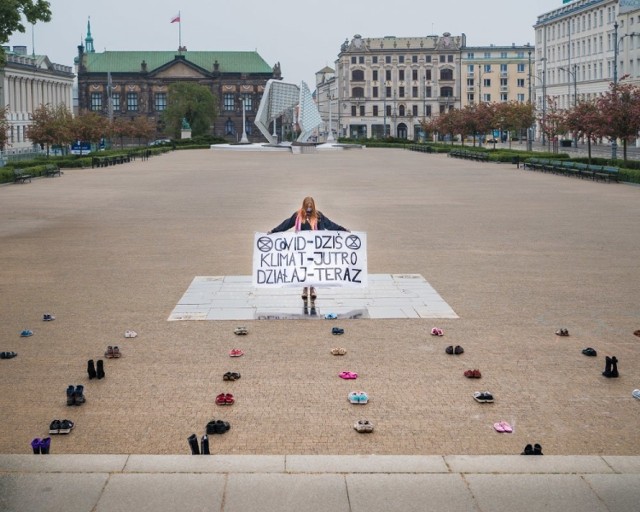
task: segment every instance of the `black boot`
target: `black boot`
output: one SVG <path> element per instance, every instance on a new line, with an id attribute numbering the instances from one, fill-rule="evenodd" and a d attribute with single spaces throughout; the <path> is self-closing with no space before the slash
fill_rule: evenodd
<path id="1" fill-rule="evenodd" d="M 192 452 L 192 455 L 199 455 L 200 453 L 199 447 L 198 444 L 198 439 L 196 435 L 197 434 L 193 434 L 187 438 Z"/>
<path id="2" fill-rule="evenodd" d="M 605 361 L 605 369 L 602 373 L 602 375 L 608 378 L 611 378 L 612 359 L 608 356 L 606 356 Z"/>
<path id="3" fill-rule="evenodd" d="M 618 378 L 619 376 L 617 365 L 618 361 L 616 357 L 614 355 L 611 359 L 611 373 L 610 377 L 613 378 Z"/>
<path id="4" fill-rule="evenodd" d="M 207 435 L 203 435 L 201 439 L 201 452 L 199 452 L 203 455 L 210 455 L 209 444 L 208 437 Z"/>
<path id="5" fill-rule="evenodd" d="M 74 398 L 74 405 L 78 406 L 82 405 L 86 401 L 85 397 L 83 393 L 84 389 L 84 385 L 77 385 L 75 389 L 73 394 Z"/>
<path id="6" fill-rule="evenodd" d="M 100 379 L 104 378 L 105 376 L 103 361 L 104 360 L 98 360 L 97 363 L 97 378 Z"/>
<path id="7" fill-rule="evenodd" d="M 90 379 L 96 378 L 97 375 L 95 366 L 94 361 L 95 360 L 90 360 L 88 361 L 87 370 L 89 378 Z"/>

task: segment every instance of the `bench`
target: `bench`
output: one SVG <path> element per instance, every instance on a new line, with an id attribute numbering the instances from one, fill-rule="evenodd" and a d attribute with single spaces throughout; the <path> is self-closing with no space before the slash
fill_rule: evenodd
<path id="1" fill-rule="evenodd" d="M 593 180 L 599 180 L 601 179 L 608 182 L 613 181 L 618 182 L 619 176 L 619 170 L 617 167 L 603 166 L 597 170 L 594 170 L 593 175 Z"/>
<path id="2" fill-rule="evenodd" d="M 31 182 L 32 176 L 32 175 L 24 173 L 21 169 L 14 169 L 14 183 L 18 183 L 18 182 L 22 183 Z"/>
<path id="3" fill-rule="evenodd" d="M 62 173 L 60 169 L 57 165 L 51 164 L 46 165 L 46 166 L 43 174 L 48 177 L 61 176 Z"/>
<path id="4" fill-rule="evenodd" d="M 468 159 L 478 161 L 485 161 L 485 162 L 489 160 L 489 155 L 483 152 L 476 151 L 458 150 L 451 150 L 447 155 L 451 157 Z"/>

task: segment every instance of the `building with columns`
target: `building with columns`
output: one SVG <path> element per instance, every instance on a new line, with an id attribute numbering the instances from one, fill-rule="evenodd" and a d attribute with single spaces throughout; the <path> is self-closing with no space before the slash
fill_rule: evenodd
<path id="1" fill-rule="evenodd" d="M 9 125 L 8 143 L 2 152 L 7 155 L 33 152 L 36 149 L 28 137 L 28 128 L 31 122 L 31 115 L 39 106 L 48 104 L 52 106 L 65 105 L 71 112 L 73 107 L 72 91 L 74 80 L 74 75 L 71 67 L 52 63 L 47 56 L 39 55 L 27 55 L 27 50 L 25 46 L 16 46 L 12 47 L 4 47 L 7 61 L 5 66 L 0 68 L 0 104 L 8 109 L 7 118 Z"/>

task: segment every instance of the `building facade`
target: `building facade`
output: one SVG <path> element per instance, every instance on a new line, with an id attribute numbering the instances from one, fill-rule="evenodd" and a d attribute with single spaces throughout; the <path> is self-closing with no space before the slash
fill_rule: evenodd
<path id="1" fill-rule="evenodd" d="M 513 44 L 509 46 L 482 46 L 466 47 L 462 49 L 462 78 L 464 82 L 462 89 L 462 106 L 480 103 L 503 102 L 515 101 L 523 103 L 534 102 L 532 89 L 529 85 L 535 57 L 534 48 L 530 45 L 517 46 Z"/>
<path id="2" fill-rule="evenodd" d="M 357 139 L 393 137 L 414 140 L 418 139 L 422 133 L 420 121 L 461 106 L 461 50 L 465 45 L 465 35 L 453 36 L 448 32 L 441 36 L 364 38 L 358 34 L 343 44 L 335 64 L 335 74 L 318 72 L 316 79 L 318 108 L 324 120 L 328 124 L 329 108 L 331 104 L 332 121 L 339 136 Z"/>
<path id="3" fill-rule="evenodd" d="M 640 83 L 640 3 L 636 0 L 574 0 L 565 3 L 559 8 L 539 16 L 534 27 L 536 45 L 535 86 L 538 111 L 546 110 L 547 99 L 551 97 L 559 108 L 569 108 L 582 99 L 590 100 L 607 91 L 614 80 L 623 79 L 627 82 Z"/>
<path id="4" fill-rule="evenodd" d="M 5 66 L 0 68 L 0 104 L 7 109 L 7 120 L 9 125 L 8 142 L 2 153 L 9 155 L 27 153 L 31 153 L 38 150 L 29 138 L 28 134 L 32 113 L 39 107 L 47 104 L 52 106 L 65 105 L 71 112 L 73 106 L 72 94 L 74 79 L 74 75 L 71 67 L 52 63 L 47 56 L 39 55 L 28 55 L 26 46 L 15 46 L 12 48 L 4 47 L 7 61 Z"/>
<path id="5" fill-rule="evenodd" d="M 76 62 L 78 79 L 78 106 L 80 111 L 86 110 L 114 118 L 123 117 L 132 119 L 142 114 L 156 123 L 158 136 L 165 134 L 161 115 L 167 107 L 169 84 L 183 82 L 195 83 L 208 87 L 218 101 L 218 115 L 212 128 L 212 134 L 226 139 L 231 142 L 239 141 L 243 131 L 243 107 L 245 112 L 247 137 L 251 141 L 264 141 L 262 135 L 253 123 L 267 79 L 281 79 L 280 64 L 270 67 L 257 52 L 188 51 L 183 47 L 176 51 L 107 51 L 100 53 L 95 52 L 89 29 L 84 46 L 79 46 Z"/>

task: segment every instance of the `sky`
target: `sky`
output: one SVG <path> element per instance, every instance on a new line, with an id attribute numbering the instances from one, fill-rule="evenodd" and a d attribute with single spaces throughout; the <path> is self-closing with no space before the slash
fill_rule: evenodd
<path id="1" fill-rule="evenodd" d="M 315 72 L 327 66 L 333 67 L 342 43 L 359 33 L 363 38 L 388 36 L 416 37 L 449 32 L 453 35 L 466 34 L 467 46 L 534 44 L 534 25 L 539 15 L 562 6 L 562 0 L 449 0 L 444 2 L 432 0 L 400 0 L 396 3 L 382 0 L 327 0 L 312 2 L 296 0 L 240 0 L 221 2 L 213 0 L 154 0 L 150 2 L 139 0 L 51 0 L 52 22 L 27 26 L 24 34 L 14 33 L 6 45 L 26 45 L 29 52 L 47 56 L 55 63 L 72 66 L 78 44 L 83 43 L 89 17 L 96 52 L 107 50 L 176 50 L 179 43 L 179 25 L 170 21 L 177 13 L 181 14 L 181 41 L 188 50 L 211 51 L 257 51 L 271 67 L 279 61 L 284 81 L 294 83 L 305 81 L 313 90 L 315 83 Z"/>

